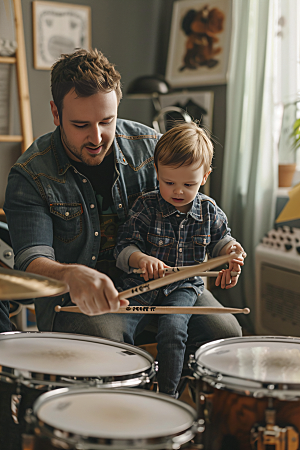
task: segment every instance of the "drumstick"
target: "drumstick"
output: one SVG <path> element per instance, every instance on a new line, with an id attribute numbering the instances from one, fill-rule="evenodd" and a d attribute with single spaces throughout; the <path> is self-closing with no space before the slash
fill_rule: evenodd
<path id="1" fill-rule="evenodd" d="M 112 311 L 108 313 L 117 314 L 181 314 L 240 314 L 238 313 L 249 314 L 251 309 L 247 308 L 241 309 L 237 308 L 215 307 L 186 307 L 182 306 L 178 307 L 144 306 L 129 306 L 125 307 L 121 307 L 116 311 Z M 55 312 L 67 312 L 82 313 L 78 306 L 72 306 L 62 307 L 58 304 L 55 308 Z"/>
<path id="2" fill-rule="evenodd" d="M 174 273 L 196 266 L 184 266 L 180 267 L 173 267 L 160 269 L 158 270 L 163 270 L 164 273 Z M 210 272 L 201 272 L 197 273 L 197 276 L 206 277 L 216 277 L 220 274 L 219 273 L 218 271 L 212 271 Z M 134 268 L 133 273 L 139 274 L 143 274 L 144 273 L 143 269 L 135 269 Z M 231 276 L 234 277 L 240 274 L 237 272 L 231 271 Z"/>
<path id="3" fill-rule="evenodd" d="M 148 291 L 154 290 L 166 285 L 188 278 L 192 277 L 197 276 L 199 272 L 207 271 L 232 260 L 240 256 L 232 252 L 231 254 L 217 257 L 210 260 L 204 263 L 193 266 L 190 266 L 179 272 L 171 274 L 166 277 L 159 278 L 150 282 L 145 283 L 119 293 L 119 299 L 126 299 Z"/>

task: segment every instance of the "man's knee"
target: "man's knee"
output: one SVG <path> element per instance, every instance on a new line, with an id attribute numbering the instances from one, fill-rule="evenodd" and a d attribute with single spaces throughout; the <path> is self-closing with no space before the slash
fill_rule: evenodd
<path id="1" fill-rule="evenodd" d="M 124 341 L 123 334 L 123 324 L 121 316 L 114 315 L 110 314 L 94 316 L 89 316 L 82 314 L 73 315 L 72 320 L 66 314 L 60 313 L 59 317 L 57 317 L 54 323 L 53 331 L 80 334 L 104 338 L 110 339 L 122 342 Z"/>

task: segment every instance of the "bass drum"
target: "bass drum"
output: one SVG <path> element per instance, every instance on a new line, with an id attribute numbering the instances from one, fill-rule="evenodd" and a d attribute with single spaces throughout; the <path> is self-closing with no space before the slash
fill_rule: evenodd
<path id="1" fill-rule="evenodd" d="M 205 431 L 202 436 L 203 445 L 205 450 L 250 450 L 255 449 L 264 450 L 268 449 L 295 450 L 299 449 L 300 412 L 300 339 L 287 337 L 254 336 L 254 337 L 231 338 L 212 342 L 199 348 L 194 357 L 190 357 L 190 366 L 194 378 L 190 382 L 190 389 L 196 402 L 198 418 L 204 419 L 205 424 Z"/>
<path id="2" fill-rule="evenodd" d="M 34 401 L 44 392 L 63 387 L 74 386 L 101 386 L 107 388 L 134 387 L 148 387 L 155 373 L 155 366 L 153 357 L 142 349 L 126 344 L 100 338 L 64 333 L 25 333 L 17 332 L 0 334 L 0 450 L 21 450 L 21 436 L 26 430 L 25 412 L 28 408 L 32 408 Z"/>

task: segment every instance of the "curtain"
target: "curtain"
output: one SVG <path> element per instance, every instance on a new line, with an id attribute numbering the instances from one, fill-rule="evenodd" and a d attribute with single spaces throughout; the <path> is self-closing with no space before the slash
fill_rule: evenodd
<path id="1" fill-rule="evenodd" d="M 215 294 L 225 306 L 248 307 L 252 310 L 249 316 L 237 316 L 242 326 L 253 334 L 255 318 L 255 248 L 265 233 L 273 227 L 275 206 L 275 192 L 277 185 L 277 161 L 275 149 L 274 123 L 276 119 L 276 108 L 274 108 L 276 53 L 275 27 L 278 22 L 276 0 L 233 0 L 233 32 L 231 56 L 227 89 L 226 133 L 221 206 L 227 215 L 232 234 L 244 247 L 247 255 L 237 287 Z"/>

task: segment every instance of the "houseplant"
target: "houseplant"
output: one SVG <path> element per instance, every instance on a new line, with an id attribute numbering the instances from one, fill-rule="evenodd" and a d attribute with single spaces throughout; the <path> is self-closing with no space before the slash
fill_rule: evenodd
<path id="1" fill-rule="evenodd" d="M 284 106 L 278 152 L 278 183 L 279 187 L 290 187 L 293 179 L 296 168 L 296 155 L 297 151 L 300 146 L 300 99 Z"/>

